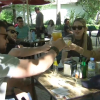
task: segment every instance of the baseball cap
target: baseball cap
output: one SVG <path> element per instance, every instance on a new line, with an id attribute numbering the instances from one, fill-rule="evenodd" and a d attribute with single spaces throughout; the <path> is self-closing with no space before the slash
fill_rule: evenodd
<path id="1" fill-rule="evenodd" d="M 100 75 L 97 75 L 93 77 L 89 80 L 87 81 L 82 81 L 82 86 L 89 89 L 100 89 Z"/>

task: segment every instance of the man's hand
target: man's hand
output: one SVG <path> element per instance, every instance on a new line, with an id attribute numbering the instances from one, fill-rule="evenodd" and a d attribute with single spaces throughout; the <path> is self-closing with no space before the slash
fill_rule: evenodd
<path id="1" fill-rule="evenodd" d="M 76 44 L 72 43 L 68 46 L 67 44 L 66 47 L 65 46 L 64 50 L 75 50 L 77 46 Z"/>
<path id="2" fill-rule="evenodd" d="M 51 47 L 51 45 L 47 43 L 42 46 L 41 47 L 41 51 L 45 53 L 49 52 L 48 51 Z"/>
<path id="3" fill-rule="evenodd" d="M 57 40 L 52 42 L 52 46 L 53 46 L 57 47 L 60 52 L 66 45 L 63 39 L 61 38 L 57 39 Z"/>

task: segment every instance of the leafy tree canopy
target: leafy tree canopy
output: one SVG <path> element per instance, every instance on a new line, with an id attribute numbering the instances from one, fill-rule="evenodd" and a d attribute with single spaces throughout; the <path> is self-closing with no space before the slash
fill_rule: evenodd
<path id="1" fill-rule="evenodd" d="M 100 0 L 77 0 L 79 1 L 75 4 L 80 5 L 81 5 L 83 9 L 87 15 L 87 18 L 91 18 L 93 20 L 97 14 L 98 11 L 99 13 L 100 9 Z"/>

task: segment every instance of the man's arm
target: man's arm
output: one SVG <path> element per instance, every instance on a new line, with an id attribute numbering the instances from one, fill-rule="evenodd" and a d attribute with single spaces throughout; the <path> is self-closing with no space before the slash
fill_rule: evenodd
<path id="1" fill-rule="evenodd" d="M 73 32 L 68 29 L 66 29 L 66 32 L 69 33 L 73 34 Z"/>
<path id="2" fill-rule="evenodd" d="M 56 50 L 50 49 L 48 53 L 42 57 L 38 59 L 34 60 L 20 60 L 20 64 L 18 66 L 13 72 L 12 74 L 11 72 L 12 77 L 17 78 L 22 78 L 31 76 L 39 74 L 47 70 L 52 64 L 54 60 L 54 59 L 57 55 L 58 54 L 54 51 Z M 53 42 L 53 46 L 55 46 L 60 52 L 65 46 L 65 44 L 63 40 L 61 39 L 56 40 L 58 41 Z"/>
<path id="3" fill-rule="evenodd" d="M 46 44 L 40 47 L 30 47 L 18 48 L 14 48 L 7 54 L 17 57 L 24 57 L 33 55 L 38 54 L 44 52 L 45 52 L 50 49 L 51 46 L 48 44 Z"/>

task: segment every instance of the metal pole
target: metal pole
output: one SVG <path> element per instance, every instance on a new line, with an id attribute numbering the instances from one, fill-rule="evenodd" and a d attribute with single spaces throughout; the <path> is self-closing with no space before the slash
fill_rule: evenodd
<path id="1" fill-rule="evenodd" d="M 28 28 L 29 26 L 29 7 L 28 0 L 26 0 L 27 8 L 27 18 Z"/>
<path id="2" fill-rule="evenodd" d="M 23 17 L 25 23 L 25 2 L 23 2 Z"/>

